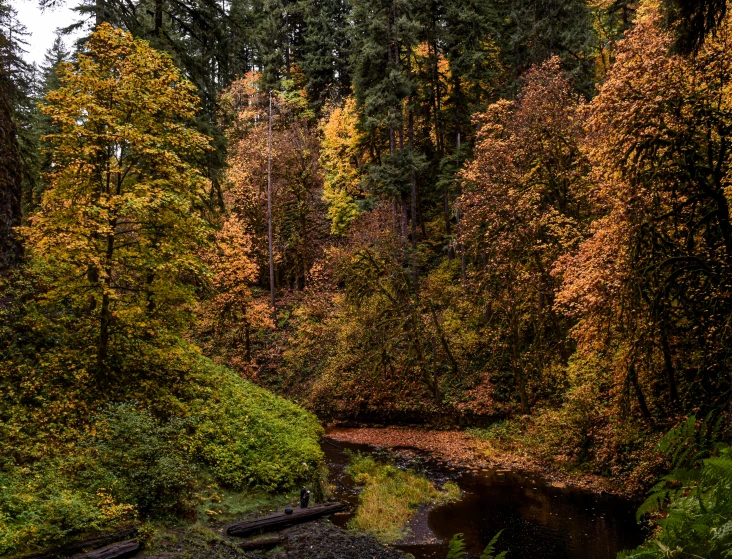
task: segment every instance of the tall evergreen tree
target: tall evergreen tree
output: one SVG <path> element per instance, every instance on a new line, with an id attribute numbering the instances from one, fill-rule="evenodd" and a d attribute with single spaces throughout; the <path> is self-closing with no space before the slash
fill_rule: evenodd
<path id="1" fill-rule="evenodd" d="M 349 20 L 351 5 L 350 0 L 303 0 L 298 4 L 303 24 L 301 42 L 296 52 L 296 61 L 301 67 L 306 79 L 306 89 L 313 105 L 318 109 L 327 98 L 343 98 L 350 90 L 350 75 L 348 58 L 351 39 Z"/>
<path id="2" fill-rule="evenodd" d="M 17 263 L 22 254 L 22 246 L 13 228 L 21 224 L 22 215 L 21 210 L 23 168 L 18 138 L 17 109 L 28 92 L 27 67 L 21 58 L 21 41 L 24 29 L 17 24 L 15 12 L 4 0 L 0 0 L 0 271 Z"/>
<path id="3" fill-rule="evenodd" d="M 534 64 L 539 64 L 553 55 L 559 56 L 565 69 L 572 79 L 576 88 L 590 96 L 594 93 L 594 53 L 598 44 L 593 29 L 590 6 L 583 0 L 517 0 L 497 3 L 498 13 L 503 24 L 499 44 L 506 60 L 513 71 L 513 79 L 510 84 L 510 92 L 515 93 L 521 85 L 518 78 Z"/>

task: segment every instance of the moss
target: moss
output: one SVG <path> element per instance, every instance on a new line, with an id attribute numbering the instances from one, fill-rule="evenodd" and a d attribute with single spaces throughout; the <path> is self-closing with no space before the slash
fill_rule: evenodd
<path id="1" fill-rule="evenodd" d="M 399 540 L 407 535 L 407 523 L 417 509 L 423 505 L 451 500 L 460 496 L 460 489 L 454 484 L 447 484 L 443 491 L 438 490 L 427 478 L 407 470 L 402 470 L 391 464 L 379 464 L 372 456 L 355 455 L 347 470 L 354 480 L 363 487 L 359 497 L 359 506 L 354 517 L 349 523 L 349 527 L 369 533 L 385 543 L 391 543 Z"/>

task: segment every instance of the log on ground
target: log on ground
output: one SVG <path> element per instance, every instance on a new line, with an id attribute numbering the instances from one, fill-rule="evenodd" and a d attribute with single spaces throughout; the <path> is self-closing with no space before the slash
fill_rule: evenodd
<path id="1" fill-rule="evenodd" d="M 121 559 L 130 557 L 139 551 L 141 546 L 139 542 L 135 540 L 129 540 L 117 543 L 90 552 L 85 554 L 75 556 L 75 559 Z"/>
<path id="2" fill-rule="evenodd" d="M 86 539 L 69 543 L 52 549 L 46 552 L 23 557 L 26 559 L 52 559 L 56 557 L 66 557 L 84 552 L 86 550 L 92 550 L 100 548 L 109 544 L 133 538 L 137 535 L 138 525 L 128 525 L 111 532 L 102 533 Z"/>
<path id="3" fill-rule="evenodd" d="M 260 533 L 282 529 L 298 523 L 310 521 L 343 510 L 348 507 L 346 503 L 338 502 L 333 503 L 328 503 L 302 509 L 295 509 L 292 514 L 278 513 L 254 520 L 238 522 L 230 526 L 227 530 L 227 535 L 242 537 Z"/>

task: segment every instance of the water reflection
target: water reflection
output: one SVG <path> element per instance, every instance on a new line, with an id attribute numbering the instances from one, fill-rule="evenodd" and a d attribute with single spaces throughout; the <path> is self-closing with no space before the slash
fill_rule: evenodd
<path id="1" fill-rule="evenodd" d="M 446 540 L 456 533 L 464 532 L 468 551 L 479 554 L 495 533 L 503 529 L 498 549 L 508 551 L 512 559 L 526 559 L 539 557 L 549 559 L 614 559 L 619 550 L 637 545 L 644 539 L 634 517 L 635 505 L 626 500 L 608 496 L 602 496 L 576 490 L 555 487 L 520 473 L 488 471 L 477 474 L 464 474 L 458 482 L 465 495 L 460 501 L 441 506 L 432 511 L 429 517 L 429 526 L 438 537 Z"/>
<path id="2" fill-rule="evenodd" d="M 553 486 L 524 473 L 495 471 L 455 473 L 428 461 L 425 473 L 439 485 L 450 479 L 456 480 L 465 495 L 458 501 L 437 507 L 428 516 L 429 527 L 443 543 L 439 544 L 396 546 L 420 559 L 444 559 L 447 547 L 446 543 L 455 533 L 464 532 L 469 557 L 477 557 L 496 532 L 503 530 L 498 547 L 499 551 L 509 550 L 508 559 L 614 559 L 619 550 L 637 546 L 643 539 L 642 531 L 636 523 L 634 514 L 637 504 L 624 499 Z M 371 447 L 325 440 L 323 447 L 337 498 L 357 504 L 357 494 L 350 479 L 343 471 L 348 459 L 344 450 L 369 452 Z M 335 523 L 344 527 L 350 515 L 336 515 Z"/>

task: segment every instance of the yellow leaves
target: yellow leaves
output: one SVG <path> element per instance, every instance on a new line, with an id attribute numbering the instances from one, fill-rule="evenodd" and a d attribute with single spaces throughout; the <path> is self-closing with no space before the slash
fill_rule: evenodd
<path id="1" fill-rule="evenodd" d="M 360 213 L 354 199 L 364 195 L 360 186 L 361 176 L 361 168 L 369 161 L 360 144 L 361 134 L 357 126 L 358 120 L 355 97 L 348 97 L 342 107 L 335 107 L 321 125 L 323 136 L 320 163 L 324 170 L 324 185 L 323 198 L 328 204 L 328 217 L 331 221 L 331 229 L 333 233 L 344 234 L 350 224 Z"/>

